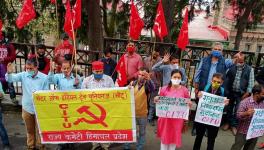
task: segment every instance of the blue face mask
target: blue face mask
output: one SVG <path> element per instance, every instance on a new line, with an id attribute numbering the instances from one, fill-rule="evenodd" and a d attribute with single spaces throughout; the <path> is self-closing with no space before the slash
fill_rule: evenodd
<path id="1" fill-rule="evenodd" d="M 214 57 L 220 58 L 222 55 L 222 53 L 220 51 L 216 50 L 212 50 L 211 55 L 212 53 L 213 58 Z"/>
<path id="2" fill-rule="evenodd" d="M 102 79 L 103 75 L 104 74 L 94 74 L 94 78 L 99 80 Z"/>
<path id="3" fill-rule="evenodd" d="M 35 73 L 35 71 L 27 71 L 28 75 L 32 77 Z"/>

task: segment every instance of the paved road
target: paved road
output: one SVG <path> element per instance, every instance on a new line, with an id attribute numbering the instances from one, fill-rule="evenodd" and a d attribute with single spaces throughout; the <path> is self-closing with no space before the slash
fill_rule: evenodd
<path id="1" fill-rule="evenodd" d="M 4 115 L 4 123 L 7 129 L 13 149 L 16 150 L 23 150 L 25 149 L 26 137 L 24 125 L 20 123 L 22 123 L 21 114 L 18 112 L 5 112 Z M 229 150 L 231 146 L 234 141 L 234 137 L 231 133 L 230 131 L 224 132 L 225 131 L 220 131 L 218 136 L 216 140 L 215 149 L 216 150 Z M 156 137 L 154 131 L 155 127 L 148 125 L 147 128 L 147 134 L 145 150 L 159 150 L 160 142 Z M 194 137 L 192 137 L 189 129 L 188 133 L 184 134 L 183 137 L 182 142 L 183 140 L 183 146 L 179 149 L 182 150 L 191 150 L 194 142 Z M 76 145 L 76 150 L 89 150 L 91 146 L 89 143 L 85 143 L 87 144 L 80 144 Z M 115 150 L 120 150 L 122 149 L 122 145 L 118 144 L 113 144 L 110 149 Z M 205 137 L 202 145 L 203 145 L 201 150 L 205 150 L 206 141 Z M 54 145 L 48 145 L 48 149 L 54 150 L 56 146 Z M 260 140 L 264 141 L 264 137 Z"/>

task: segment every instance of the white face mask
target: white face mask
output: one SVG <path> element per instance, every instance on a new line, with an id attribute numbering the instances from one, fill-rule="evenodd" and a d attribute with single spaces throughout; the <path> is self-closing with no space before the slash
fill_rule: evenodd
<path id="1" fill-rule="evenodd" d="M 179 85 L 181 82 L 181 80 L 177 79 L 171 79 L 172 85 Z"/>
<path id="2" fill-rule="evenodd" d="M 179 69 L 179 65 L 177 64 L 172 64 L 171 67 L 171 69 Z"/>

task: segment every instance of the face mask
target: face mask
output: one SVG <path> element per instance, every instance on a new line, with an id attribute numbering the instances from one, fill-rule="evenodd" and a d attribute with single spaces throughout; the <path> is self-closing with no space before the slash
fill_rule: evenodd
<path id="1" fill-rule="evenodd" d="M 237 67 L 243 67 L 245 65 L 243 63 L 239 63 L 238 62 Z"/>
<path id="2" fill-rule="evenodd" d="M 135 47 L 131 46 L 133 47 L 129 46 L 131 47 L 127 47 L 127 51 L 132 53 L 133 52 L 135 51 Z"/>
<path id="3" fill-rule="evenodd" d="M 173 69 L 179 69 L 179 65 L 177 64 L 173 64 L 171 65 L 171 69 L 175 70 Z"/>
<path id="4" fill-rule="evenodd" d="M 220 51 L 216 50 L 212 50 L 211 55 L 212 53 L 213 58 L 214 57 L 220 58 L 222 55 L 222 53 Z"/>
<path id="5" fill-rule="evenodd" d="M 32 77 L 35 73 L 35 71 L 27 71 L 28 75 Z"/>
<path id="6" fill-rule="evenodd" d="M 212 83 L 212 88 L 214 89 L 218 89 L 221 85 L 222 84 L 216 83 Z"/>
<path id="7" fill-rule="evenodd" d="M 179 85 L 181 82 L 181 80 L 177 79 L 171 79 L 172 85 Z"/>
<path id="8" fill-rule="evenodd" d="M 260 102 L 264 101 L 264 96 L 261 96 L 258 101 Z"/>
<path id="9" fill-rule="evenodd" d="M 45 54 L 40 54 L 38 53 L 39 58 L 43 58 Z"/>
<path id="10" fill-rule="evenodd" d="M 100 80 L 98 79 L 102 79 L 103 75 L 104 74 L 94 74 L 94 78 Z"/>

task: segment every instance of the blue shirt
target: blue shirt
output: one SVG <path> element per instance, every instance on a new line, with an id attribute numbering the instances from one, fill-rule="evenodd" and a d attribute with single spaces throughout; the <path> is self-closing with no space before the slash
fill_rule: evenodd
<path id="1" fill-rule="evenodd" d="M 15 74 L 6 74 L 6 80 L 9 82 L 21 82 L 22 84 L 23 93 L 22 94 L 22 108 L 26 111 L 31 114 L 35 114 L 33 103 L 33 94 L 35 91 L 44 90 L 48 90 L 49 88 L 48 84 L 47 75 L 44 74 L 38 71 L 37 75 L 33 78 L 26 72 L 23 72 Z"/>
<path id="2" fill-rule="evenodd" d="M 163 63 L 162 59 L 161 61 L 155 64 L 152 68 L 152 70 L 156 72 L 157 71 L 159 71 L 163 73 L 163 84 L 162 84 L 163 86 L 168 85 L 171 79 L 171 73 L 173 69 L 170 64 L 168 65 L 163 64 Z M 181 72 L 183 76 L 182 77 L 182 82 L 180 83 L 185 84 L 186 84 L 187 80 L 187 75 L 186 77 L 185 69 L 181 67 L 179 69 Z"/>
<path id="3" fill-rule="evenodd" d="M 0 81 L 0 93 L 4 94 L 3 88 L 2 87 L 2 83 Z"/>
<path id="4" fill-rule="evenodd" d="M 215 72 L 216 74 L 216 69 L 218 62 L 213 62 L 215 63 L 211 63 L 211 65 L 208 77 L 207 84 L 211 83 L 212 77 Z M 201 72 L 201 68 L 203 63 L 203 59 L 202 59 L 197 70 L 195 74 L 194 81 L 195 83 L 199 83 L 200 76 Z M 229 68 L 234 64 L 232 59 L 225 59 L 225 64 L 227 68 Z"/>
<path id="5" fill-rule="evenodd" d="M 79 84 L 76 86 L 74 86 L 75 80 L 75 78 L 72 73 L 69 78 L 65 78 L 67 77 L 62 73 L 58 74 L 55 74 L 51 72 L 49 72 L 48 77 L 49 82 L 52 83 L 56 85 L 58 90 L 65 90 L 80 89 L 81 87 L 81 82 L 82 82 L 80 77 L 78 75 L 77 77 L 79 81 Z"/>

